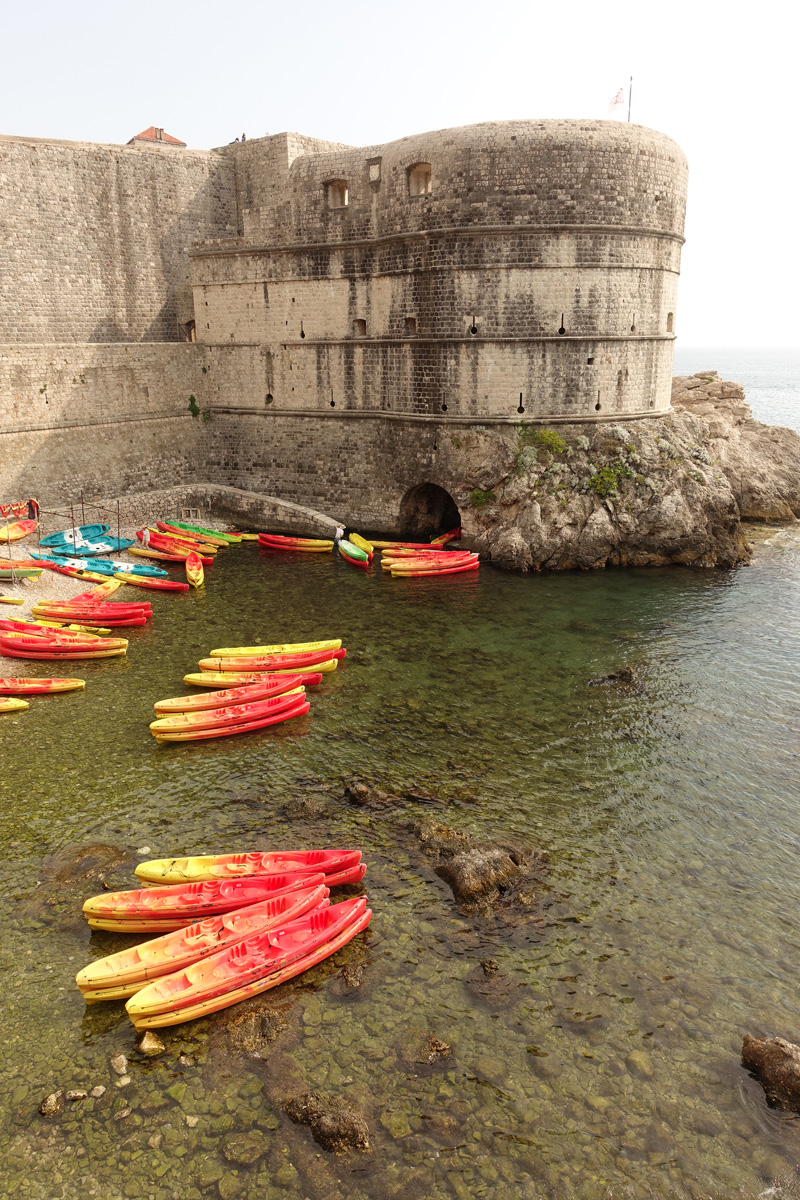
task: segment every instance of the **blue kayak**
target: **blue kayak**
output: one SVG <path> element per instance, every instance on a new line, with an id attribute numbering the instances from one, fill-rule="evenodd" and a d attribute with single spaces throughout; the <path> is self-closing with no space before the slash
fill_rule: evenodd
<path id="1" fill-rule="evenodd" d="M 85 525 L 54 533 L 40 539 L 40 544 L 49 547 L 67 544 L 74 545 L 76 541 L 89 541 L 100 538 L 109 533 L 111 526 L 104 524 Z"/>
<path id="2" fill-rule="evenodd" d="M 114 560 L 77 557 L 68 558 L 53 554 L 46 554 L 39 551 L 31 550 L 30 554 L 35 560 L 55 562 L 60 566 L 68 566 L 74 569 L 86 570 L 111 576 L 121 571 L 131 574 L 152 578 L 169 576 L 167 571 L 154 565 L 122 562 L 118 560 Z"/>
<path id="3" fill-rule="evenodd" d="M 55 555 L 66 556 L 77 554 L 82 557 L 92 557 L 120 551 L 126 549 L 133 544 L 133 539 L 118 539 L 108 536 L 104 536 L 89 540 L 78 540 L 74 543 L 60 543 L 46 547 Z"/>

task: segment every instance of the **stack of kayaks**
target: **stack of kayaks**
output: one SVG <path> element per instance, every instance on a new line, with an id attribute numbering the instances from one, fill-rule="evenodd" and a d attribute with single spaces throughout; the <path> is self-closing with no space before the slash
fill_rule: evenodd
<path id="1" fill-rule="evenodd" d="M 155 550 L 170 556 L 170 559 L 184 561 L 193 553 L 198 553 L 202 560 L 204 566 L 212 565 L 214 555 L 219 547 L 210 547 L 204 543 L 200 549 L 198 543 L 187 540 L 181 540 L 148 528 L 137 532 L 136 536 L 142 542 L 142 546 L 148 551 Z"/>
<path id="2" fill-rule="evenodd" d="M 57 555 L 72 555 L 77 554 L 83 557 L 92 557 L 120 551 L 133 544 L 131 539 L 116 538 L 109 536 L 109 525 L 92 524 L 61 531 L 40 539 L 40 545 L 49 548 Z"/>
<path id="3" fill-rule="evenodd" d="M 185 568 L 188 584 L 196 588 L 202 586 L 204 582 L 204 569 L 201 557 L 197 553 L 191 552 L 186 560 Z"/>
<path id="4" fill-rule="evenodd" d="M 99 895 L 85 902 L 84 911 L 92 928 L 159 934 L 155 939 L 87 965 L 75 979 L 87 1003 L 127 998 L 126 1010 L 137 1029 L 170 1026 L 203 1016 L 275 987 L 335 953 L 368 926 L 371 916 L 366 896 L 329 905 L 330 887 L 360 882 L 366 870 L 359 851 L 321 850 L 274 853 L 231 854 L 162 860 L 140 864 L 136 875 L 149 886 L 132 892 Z"/>
<path id="5" fill-rule="evenodd" d="M 339 554 L 349 565 L 362 570 L 368 570 L 373 556 L 373 552 L 356 543 L 355 538 L 359 535 L 351 535 L 350 539 L 340 539 L 338 543 Z"/>
<path id="6" fill-rule="evenodd" d="M 257 730 L 307 714 L 310 707 L 305 688 L 318 686 L 325 675 L 335 670 L 346 654 L 339 638 L 325 641 L 222 648 L 214 649 L 208 658 L 200 660 L 200 672 L 184 675 L 184 683 L 214 690 L 209 694 L 175 697 L 159 701 L 154 705 L 157 716 L 150 726 L 153 735 L 159 742 L 209 739 Z"/>
<path id="7" fill-rule="evenodd" d="M 93 598 L 92 593 L 85 593 L 68 601 L 53 601 L 41 602 L 34 606 L 33 612 L 35 617 L 53 618 L 65 622 L 72 622 L 76 621 L 93 628 L 100 626 L 112 628 L 123 626 L 143 626 L 152 616 L 150 604 L 145 602 L 129 603 L 106 602 Z M 109 582 L 120 586 L 120 581 L 113 580 Z"/>
<path id="8" fill-rule="evenodd" d="M 128 643 L 124 638 L 107 638 L 62 630 L 52 631 L 42 629 L 38 632 L 0 631 L 0 654 L 6 657 L 40 660 L 58 660 L 91 659 L 125 655 Z"/>
<path id="9" fill-rule="evenodd" d="M 479 558 L 476 553 L 466 551 L 428 550 L 414 550 L 399 548 L 383 550 L 381 560 L 382 571 L 391 572 L 392 577 L 411 577 L 447 575 L 477 570 L 479 566 Z"/>
<path id="10" fill-rule="evenodd" d="M 307 538 L 264 533 L 258 533 L 258 539 L 259 545 L 266 549 L 275 550 L 309 552 L 330 552 L 333 548 L 333 540 Z"/>

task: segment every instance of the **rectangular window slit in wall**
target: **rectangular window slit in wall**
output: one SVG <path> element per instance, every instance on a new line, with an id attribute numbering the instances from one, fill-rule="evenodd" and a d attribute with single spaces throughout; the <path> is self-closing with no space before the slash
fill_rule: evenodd
<path id="1" fill-rule="evenodd" d="M 587 362 L 589 365 L 593 365 L 595 360 L 594 357 L 587 357 Z"/>
<path id="2" fill-rule="evenodd" d="M 667 332 L 674 332 L 674 315 L 671 311 L 667 315 Z"/>
<path id="3" fill-rule="evenodd" d="M 416 335 L 417 329 L 417 324 L 416 317 L 412 316 L 405 316 L 405 334 L 408 336 Z"/>
<path id="4" fill-rule="evenodd" d="M 431 193 L 431 163 L 417 163 L 408 168 L 408 183 L 409 195 L 413 196 L 422 195 L 426 195 Z"/>
<path id="5" fill-rule="evenodd" d="M 348 184 L 347 180 L 338 179 L 329 181 L 325 184 L 327 207 L 330 209 L 335 209 L 347 207 L 349 202 L 349 197 Z"/>
<path id="6" fill-rule="evenodd" d="M 353 333 L 355 337 L 365 337 L 367 332 L 365 319 L 355 319 L 353 325 Z"/>

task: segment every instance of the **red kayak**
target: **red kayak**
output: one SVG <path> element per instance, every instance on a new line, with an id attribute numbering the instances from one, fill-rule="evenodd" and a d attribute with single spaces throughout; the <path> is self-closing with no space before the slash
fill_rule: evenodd
<path id="1" fill-rule="evenodd" d="M 477 571 L 480 563 L 476 560 L 473 562 L 457 566 L 431 570 L 393 569 L 391 573 L 393 578 L 437 578 L 444 575 L 449 575 L 457 573 L 470 572 Z"/>
<path id="2" fill-rule="evenodd" d="M 79 640 L 89 643 L 104 640 L 96 634 L 83 632 L 56 625 L 40 625 L 27 622 L 0 619 L 0 630 L 9 633 L 19 634 L 32 637 L 48 637 L 55 636 L 72 640 Z"/>
<path id="3" fill-rule="evenodd" d="M 152 548 L 163 551 L 171 556 L 184 560 L 194 551 L 191 542 L 180 542 L 163 534 L 149 532 L 149 538 L 145 545 Z M 214 559 L 211 555 L 200 555 L 204 566 L 212 566 Z M 143 531 L 137 531 L 136 535 L 139 540 L 143 542 Z"/>
<path id="4" fill-rule="evenodd" d="M 318 908 L 328 908 L 329 889 L 322 883 L 281 894 L 273 894 L 266 899 L 233 912 L 210 917 L 92 962 L 77 974 L 76 981 L 87 1002 L 124 998 L 135 993 L 153 979 L 173 972 L 236 943 L 247 937 L 285 924 Z"/>
<path id="5" fill-rule="evenodd" d="M 356 918 L 342 928 L 335 936 L 331 936 L 313 951 L 305 954 L 288 965 L 265 976 L 211 999 L 194 1003 L 186 1007 L 164 1011 L 148 1016 L 135 1016 L 129 1013 L 137 1030 L 170 1026 L 199 1018 L 262 993 L 304 972 L 339 951 L 369 926 L 372 910 L 366 907 Z"/>
<path id="6" fill-rule="evenodd" d="M 305 669 L 335 660 L 340 661 L 346 656 L 346 650 L 342 648 L 334 651 L 328 650 L 312 652 L 299 652 L 271 655 L 261 655 L 234 657 L 211 657 L 200 660 L 199 665 L 203 671 L 257 671 Z"/>
<path id="7" fill-rule="evenodd" d="M 228 705 L 247 704 L 289 692 L 308 683 L 308 677 L 297 675 L 272 676 L 266 675 L 261 682 L 232 688 L 216 690 L 209 693 L 166 699 L 155 703 L 153 708 L 160 716 L 179 713 L 196 712 L 223 707 Z"/>
<path id="8" fill-rule="evenodd" d="M 90 628 L 105 628 L 138 627 L 146 626 L 148 618 L 144 617 L 129 617 L 119 620 L 113 620 L 107 617 L 95 617 L 88 613 L 69 616 L 65 614 L 49 613 L 42 613 L 53 618 L 63 617 L 64 620 L 79 623 Z M 42 610 L 36 609 L 37 615 Z"/>
<path id="9" fill-rule="evenodd" d="M 218 707 L 197 712 L 176 714 L 157 719 L 150 724 L 150 729 L 154 736 L 164 733 L 215 728 L 228 725 L 254 721 L 266 716 L 277 714 L 294 707 L 301 701 L 305 701 L 304 689 L 301 684 L 298 689 L 252 702 L 218 706 Z"/>
<path id="10" fill-rule="evenodd" d="M 0 641 L 23 648 L 79 648 L 86 647 L 91 650 L 114 649 L 129 645 L 127 639 L 98 637 L 87 634 L 43 630 L 39 633 L 8 631 L 0 631 Z"/>
<path id="11" fill-rule="evenodd" d="M 128 1001 L 126 1007 L 133 1020 L 166 1011 L 175 1011 L 225 995 L 264 978 L 315 952 L 365 914 L 367 897 L 359 897 L 308 914 L 275 931 L 253 935 L 180 971 L 154 981 Z"/>
<path id="12" fill-rule="evenodd" d="M 329 877 L 358 866 L 361 862 L 361 852 L 356 849 L 325 849 L 282 851 L 258 851 L 212 855 L 199 855 L 151 860 L 140 863 L 135 870 L 137 877 L 147 884 L 158 885 L 219 879 L 229 879 L 280 872 L 325 873 L 327 885 L 331 886 Z"/>
<path id="13" fill-rule="evenodd" d="M 247 876 L 240 878 L 175 884 L 161 887 L 146 887 L 126 891 L 102 893 L 85 900 L 82 910 L 88 919 L 105 917 L 109 919 L 135 921 L 185 918 L 182 923 L 199 920 L 206 916 L 229 912 L 262 901 L 271 896 L 306 887 L 324 884 L 324 873 L 320 871 L 315 873 L 299 872 Z"/>

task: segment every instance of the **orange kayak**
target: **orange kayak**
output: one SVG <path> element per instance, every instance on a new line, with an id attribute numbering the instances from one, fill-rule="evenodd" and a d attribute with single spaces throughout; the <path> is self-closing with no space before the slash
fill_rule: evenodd
<path id="1" fill-rule="evenodd" d="M 211 544 L 188 534 L 163 533 L 159 531 L 158 527 L 147 527 L 151 537 L 164 537 L 178 546 L 182 547 L 191 552 L 195 552 L 214 558 L 221 546 Z"/>
<path id="2" fill-rule="evenodd" d="M 134 1024 L 141 1018 L 165 1012 L 179 1013 L 183 1009 L 220 997 L 263 979 L 312 954 L 356 922 L 366 912 L 367 898 L 360 897 L 308 913 L 275 931 L 256 933 L 179 971 L 157 979 L 135 994 L 125 1005 Z"/>
<path id="3" fill-rule="evenodd" d="M 210 534 L 194 535 L 188 531 L 180 529 L 166 522 L 156 522 L 159 531 L 170 537 L 200 546 L 206 545 L 218 548 L 227 547 L 231 545 L 230 539 L 214 536 Z"/>
<path id="4" fill-rule="evenodd" d="M 444 566 L 432 569 L 394 567 L 391 572 L 393 578 L 411 577 L 420 578 L 430 578 L 478 570 L 480 562 L 476 559 L 469 562 L 452 566 Z"/>
<path id="5" fill-rule="evenodd" d="M 308 876 L 308 886 L 274 894 L 268 898 L 242 909 L 207 918 L 91 963 L 77 974 L 76 982 L 87 1002 L 126 998 L 142 988 L 152 979 L 171 973 L 256 933 L 264 932 L 298 918 L 306 913 L 328 905 L 329 889 L 321 882 L 313 883 Z"/>
<path id="6" fill-rule="evenodd" d="M 231 736 L 258 730 L 306 715 L 310 709 L 310 704 L 303 694 L 296 697 L 297 702 L 290 706 L 266 714 L 253 719 L 216 725 L 210 728 L 194 728 L 179 730 L 157 730 L 152 733 L 158 742 L 181 742 Z"/>
<path id="7" fill-rule="evenodd" d="M 10 542 L 19 540 L 31 533 L 37 528 L 37 522 L 33 520 L 22 520 L 3 526 L 0 530 L 0 542 Z"/>
<path id="8" fill-rule="evenodd" d="M 187 557 L 185 566 L 187 579 L 190 584 L 195 587 L 200 587 L 204 581 L 204 570 L 202 561 L 198 554 L 193 552 Z"/>
<path id="9" fill-rule="evenodd" d="M 209 693 L 166 699 L 153 704 L 157 714 L 171 714 L 197 712 L 231 705 L 246 704 L 294 691 L 307 683 L 307 677 L 295 676 L 273 676 L 265 675 L 261 681 L 236 688 L 222 689 Z"/>
<path id="10" fill-rule="evenodd" d="M 0 695 L 22 695 L 43 694 L 76 690 L 85 688 L 85 681 L 73 678 L 29 678 L 18 677 L 14 678 L 0 678 Z"/>
<path id="11" fill-rule="evenodd" d="M 225 705 L 197 712 L 176 714 L 156 719 L 149 726 L 155 737 L 165 733 L 217 728 L 231 724 L 240 724 L 257 720 L 266 716 L 279 714 L 295 707 L 306 699 L 304 689 L 301 685 L 284 693 L 252 702 Z"/>
<path id="12" fill-rule="evenodd" d="M 211 999 L 191 1004 L 180 1009 L 165 1011 L 154 1015 L 131 1017 L 137 1030 L 170 1026 L 206 1016 L 216 1011 L 260 994 L 304 972 L 339 951 L 369 926 L 373 910 L 365 908 L 361 915 L 316 949 L 283 968 L 269 975 Z"/>
<path id="13" fill-rule="evenodd" d="M 269 873 L 201 881 L 187 881 L 159 887 L 142 887 L 129 891 L 102 893 L 84 901 L 83 911 L 90 923 L 100 920 L 125 922 L 125 928 L 133 928 L 133 924 L 149 927 L 154 921 L 171 923 L 171 928 L 177 928 L 206 917 L 236 910 L 265 900 L 279 893 L 283 894 L 326 883 L 324 871 L 278 871 Z"/>
<path id="14" fill-rule="evenodd" d="M 300 652 L 270 655 L 258 655 L 235 657 L 211 657 L 200 660 L 198 664 L 202 670 L 223 672 L 228 671 L 258 671 L 306 669 L 316 667 L 331 660 L 341 661 L 346 655 L 346 649 L 324 650 L 313 652 Z"/>
<path id="15" fill-rule="evenodd" d="M 453 540 L 460 538 L 462 534 L 462 530 L 461 527 L 457 527 L 432 539 L 431 540 L 431 545 L 434 546 L 438 545 L 442 546 Z"/>
<path id="16" fill-rule="evenodd" d="M 166 535 L 145 530 L 146 531 L 137 531 L 136 536 L 144 545 L 146 549 L 156 549 L 183 561 L 187 559 L 190 553 L 196 552 L 193 545 L 186 542 L 180 542 Z M 213 562 L 213 556 L 204 552 L 201 557 L 204 565 L 210 566 Z M 148 541 L 144 541 L 144 533 L 147 533 Z"/>
<path id="17" fill-rule="evenodd" d="M 361 851 L 354 849 L 320 849 L 313 850 L 231 853 L 150 860 L 140 863 L 135 870 L 135 875 L 147 885 L 163 885 L 267 875 L 277 872 L 298 872 L 308 874 L 321 871 L 326 877 L 357 867 L 361 862 Z"/>
<path id="18" fill-rule="evenodd" d="M 168 553 L 152 548 L 147 548 L 139 546 L 133 546 L 128 548 L 127 553 L 137 557 L 145 558 L 155 561 L 163 561 L 177 563 L 183 563 L 188 556 L 188 552 L 180 554 L 174 553 Z"/>

